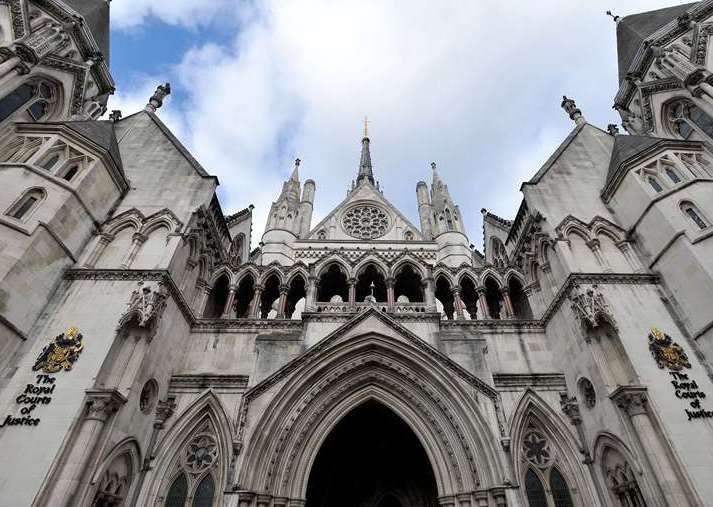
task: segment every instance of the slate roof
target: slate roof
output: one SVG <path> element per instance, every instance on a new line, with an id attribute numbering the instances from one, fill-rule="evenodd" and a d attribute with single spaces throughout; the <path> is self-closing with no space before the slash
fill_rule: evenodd
<path id="1" fill-rule="evenodd" d="M 695 2 L 622 17 L 617 26 L 617 39 L 619 82 L 623 81 L 634 57 L 642 43 L 646 38 L 671 21 L 683 14 L 698 2 Z"/>
<path id="2" fill-rule="evenodd" d="M 68 5 L 80 14 L 84 19 L 108 64 L 110 52 L 110 41 L 109 32 L 110 30 L 109 1 L 105 0 L 62 0 Z"/>
<path id="3" fill-rule="evenodd" d="M 119 169 L 123 172 L 123 168 L 117 140 L 115 135 L 113 122 L 100 120 L 102 121 L 71 121 L 63 122 L 68 128 L 89 139 L 107 151 L 110 156 Z"/>
<path id="4" fill-rule="evenodd" d="M 630 159 L 639 153 L 665 140 L 661 138 L 647 136 L 631 135 L 618 135 L 614 137 L 614 144 L 606 180 L 605 187 L 614 178 L 620 165 L 624 162 Z"/>

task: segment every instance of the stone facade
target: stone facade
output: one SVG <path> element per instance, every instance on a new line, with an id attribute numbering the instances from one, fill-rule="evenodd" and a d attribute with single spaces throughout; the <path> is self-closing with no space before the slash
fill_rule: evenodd
<path id="1" fill-rule="evenodd" d="M 131 505 L 270 507 L 321 506 L 682 506 L 711 504 L 713 455 L 713 311 L 713 63 L 709 54 L 713 0 L 617 19 L 621 83 L 615 102 L 628 135 L 590 125 L 570 97 L 561 102 L 575 129 L 522 188 L 523 202 L 511 221 L 483 210 L 484 253 L 471 246 L 463 216 L 442 178 L 448 173 L 432 164 L 432 183 L 417 183 L 418 226 L 388 202 L 372 170 L 370 138 L 364 133 L 356 178 L 343 201 L 318 224 L 311 223 L 317 183 L 301 180 L 299 159 L 272 206 L 258 247 L 250 248 L 253 206 L 225 217 L 215 192 L 218 182 L 187 151 L 156 115 L 171 85 L 160 85 L 143 111 L 98 121 L 113 86 L 105 61 L 108 5 L 103 1 L 0 0 L 0 180 L 0 506 Z"/>

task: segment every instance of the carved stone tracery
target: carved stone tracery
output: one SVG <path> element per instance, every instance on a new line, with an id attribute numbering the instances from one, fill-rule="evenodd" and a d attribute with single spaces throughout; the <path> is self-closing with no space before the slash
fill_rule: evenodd
<path id="1" fill-rule="evenodd" d="M 118 331 L 122 329 L 131 322 L 135 322 L 138 327 L 148 329 L 150 338 L 156 331 L 163 312 L 166 306 L 167 295 L 167 290 L 162 282 L 150 283 L 145 283 L 139 280 L 138 284 L 139 288 L 133 291 L 127 304 L 127 308 L 119 319 Z"/>
<path id="2" fill-rule="evenodd" d="M 362 239 L 373 239 L 378 238 L 386 234 L 391 229 L 391 221 L 387 213 L 380 207 L 373 205 L 358 205 L 347 210 L 342 217 L 342 225 L 344 229 L 350 236 Z"/>
<path id="3" fill-rule="evenodd" d="M 611 310 L 604 296 L 599 290 L 597 284 L 592 286 L 583 291 L 579 284 L 574 284 L 569 297 L 571 304 L 571 309 L 585 331 L 597 328 L 603 320 L 607 322 L 616 329 L 616 324 Z"/>

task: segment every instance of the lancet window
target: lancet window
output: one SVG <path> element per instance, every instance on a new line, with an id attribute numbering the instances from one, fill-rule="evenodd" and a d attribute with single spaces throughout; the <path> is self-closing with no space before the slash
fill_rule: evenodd
<path id="1" fill-rule="evenodd" d="M 212 507 L 214 503 L 218 470 L 220 459 L 220 451 L 218 443 L 211 429 L 210 424 L 206 421 L 184 445 L 175 461 L 174 468 L 164 499 L 164 507 Z"/>
<path id="2" fill-rule="evenodd" d="M 357 276 L 356 293 L 356 302 L 362 302 L 367 301 L 367 298 L 374 297 L 376 302 L 385 302 L 387 299 L 386 285 L 384 276 L 374 264 L 370 264 Z"/>
<path id="3" fill-rule="evenodd" d="M 713 120 L 710 116 L 688 99 L 679 99 L 667 105 L 666 110 L 666 117 L 670 130 L 679 137 L 685 139 L 697 138 L 707 141 L 713 141 Z"/>
<path id="4" fill-rule="evenodd" d="M 394 291 L 397 302 L 424 302 L 424 296 L 421 278 L 410 264 L 405 264 L 397 273 L 395 277 L 395 284 Z"/>
<path id="5" fill-rule="evenodd" d="M 440 303 L 441 308 L 438 308 L 443 318 L 449 320 L 453 320 L 454 316 L 454 298 L 450 284 L 444 276 L 439 276 L 436 281 L 436 290 L 435 295 L 438 307 Z"/>
<path id="6" fill-rule="evenodd" d="M 348 300 L 348 292 L 347 279 L 345 273 L 337 263 L 332 263 L 322 274 L 319 280 L 318 301 L 325 302 L 343 302 Z"/>
<path id="7" fill-rule="evenodd" d="M 39 205 L 41 201 L 45 198 L 46 194 L 44 190 L 40 188 L 33 188 L 28 190 L 6 211 L 5 215 L 9 216 L 17 220 L 26 221 L 32 213 Z"/>
<path id="8" fill-rule="evenodd" d="M 702 230 L 708 228 L 708 222 L 704 219 L 702 214 L 694 204 L 688 201 L 681 202 L 680 209 L 684 214 L 698 229 Z"/>
<path id="9" fill-rule="evenodd" d="M 47 119 L 51 116 L 54 107 L 58 102 L 58 90 L 55 84 L 46 80 L 39 80 L 34 82 L 24 83 L 20 85 L 8 94 L 0 99 L 0 122 L 5 120 L 18 111 L 24 110 L 23 118 L 17 118 L 21 120 L 38 121 Z"/>

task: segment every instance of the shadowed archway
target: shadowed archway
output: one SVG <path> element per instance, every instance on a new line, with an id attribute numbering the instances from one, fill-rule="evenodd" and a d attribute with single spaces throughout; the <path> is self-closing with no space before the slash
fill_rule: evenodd
<path id="1" fill-rule="evenodd" d="M 374 507 L 387 506 L 434 507 L 438 505 L 436 481 L 429 460 L 419 440 L 407 424 L 386 406 L 374 400 L 369 400 L 357 407 L 343 418 L 329 434 L 320 449 L 310 472 L 307 493 L 306 505 L 310 507 L 327 507 L 337 505 L 344 507 Z"/>

